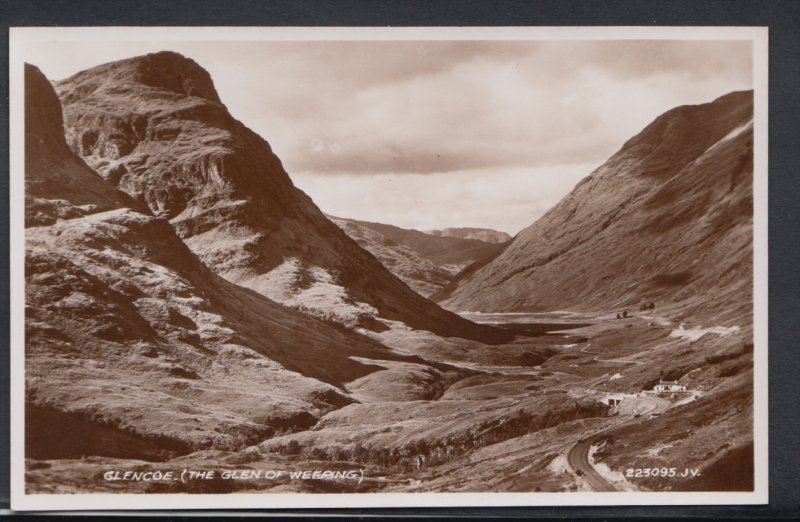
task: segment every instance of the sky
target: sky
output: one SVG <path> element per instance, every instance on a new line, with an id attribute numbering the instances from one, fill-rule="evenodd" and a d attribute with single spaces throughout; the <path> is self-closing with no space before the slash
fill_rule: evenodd
<path id="1" fill-rule="evenodd" d="M 492 228 L 514 234 L 535 221 L 626 142 L 662 113 L 676 106 L 708 102 L 731 91 L 752 88 L 752 54 L 750 41 L 687 40 L 548 41 L 165 41 L 48 42 L 27 44 L 25 58 L 53 81 L 102 63 L 168 49 L 193 59 L 210 72 L 221 98 L 231 114 L 267 140 L 296 185 L 311 196 L 324 213 L 424 230 L 463 226 Z"/>

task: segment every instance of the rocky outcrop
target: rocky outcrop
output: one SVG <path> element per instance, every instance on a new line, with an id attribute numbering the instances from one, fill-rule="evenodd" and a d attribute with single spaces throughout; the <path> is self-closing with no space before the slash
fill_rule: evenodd
<path id="1" fill-rule="evenodd" d="M 536 311 L 562 309 L 615 311 L 654 302 L 657 312 L 668 312 L 682 318 L 702 318 L 712 324 L 751 324 L 752 303 L 753 169 L 752 92 L 735 92 L 703 105 L 677 107 L 658 118 L 579 184 L 564 199 L 531 226 L 519 233 L 512 243 L 494 259 L 451 285 L 436 297 L 447 307 L 454 310 L 506 311 Z"/>
<path id="2" fill-rule="evenodd" d="M 319 210 L 307 195 L 296 189 L 267 142 L 232 117 L 219 99 L 207 72 L 191 60 L 175 53 L 163 52 L 95 67 L 58 83 L 57 90 L 63 104 L 68 145 L 107 180 L 158 215 L 168 220 L 180 237 L 207 266 L 226 279 L 305 312 L 351 326 L 380 327 L 379 318 L 395 320 L 445 336 L 459 336 L 489 340 L 505 334 L 472 323 L 446 311 L 415 293 L 332 223 Z"/>

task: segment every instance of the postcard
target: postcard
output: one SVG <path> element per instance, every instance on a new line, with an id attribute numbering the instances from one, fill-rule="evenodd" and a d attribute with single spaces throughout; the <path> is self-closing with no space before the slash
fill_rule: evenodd
<path id="1" fill-rule="evenodd" d="M 767 503 L 767 28 L 754 27 L 429 27 L 425 28 L 125 27 L 29 27 L 10 30 L 11 186 L 12 507 L 17 510 L 716 504 Z"/>

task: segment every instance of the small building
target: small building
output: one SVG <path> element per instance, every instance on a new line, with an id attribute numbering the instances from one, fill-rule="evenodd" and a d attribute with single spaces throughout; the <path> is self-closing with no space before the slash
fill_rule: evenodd
<path id="1" fill-rule="evenodd" d="M 630 395 L 619 393 L 607 393 L 604 397 L 600 399 L 600 402 L 608 406 L 613 407 L 617 407 L 624 399 L 632 397 Z"/>
<path id="2" fill-rule="evenodd" d="M 676 381 L 660 381 L 654 388 L 653 390 L 656 394 L 667 393 L 686 392 L 687 390 L 686 386 L 680 384 Z"/>

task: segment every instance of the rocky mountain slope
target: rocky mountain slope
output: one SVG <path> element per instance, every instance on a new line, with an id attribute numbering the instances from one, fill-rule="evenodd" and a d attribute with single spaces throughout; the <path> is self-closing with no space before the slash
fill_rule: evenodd
<path id="1" fill-rule="evenodd" d="M 425 232 L 431 235 L 445 237 L 454 237 L 464 239 L 473 239 L 491 243 L 504 243 L 509 241 L 513 238 L 509 234 L 491 229 L 468 227 L 460 227 L 458 228 L 447 228 L 440 230 L 431 230 Z"/>
<path id="2" fill-rule="evenodd" d="M 376 318 L 389 319 L 442 335 L 489 339 L 504 335 L 493 329 L 476 325 L 444 310 L 414 292 L 326 218 L 305 194 L 296 189 L 266 141 L 235 120 L 223 105 L 207 72 L 193 61 L 173 52 L 162 52 L 94 67 L 56 84 L 63 105 L 67 140 L 71 148 L 105 179 L 168 221 L 190 249 L 212 270 L 231 282 L 248 287 L 274 300 L 316 316 L 352 326 L 385 328 Z"/>
<path id="3" fill-rule="evenodd" d="M 752 320 L 752 182 L 753 174 L 752 141 L 752 92 L 735 92 L 703 105 L 678 107 L 662 115 L 631 140 L 534 224 L 522 231 L 502 253 L 435 296 L 449 309 L 488 311 L 594 310 L 616 310 L 654 303 L 658 311 L 689 320 L 701 319 L 710 324 L 750 324 Z"/>
<path id="4" fill-rule="evenodd" d="M 36 68 L 26 65 L 26 267 L 26 448 L 28 458 L 64 458 L 87 454 L 156 460 L 198 449 L 236 449 L 278 434 L 307 428 L 327 412 L 353 402 L 342 386 L 382 368 L 356 360 L 406 360 L 366 337 L 283 306 L 211 273 L 180 240 L 166 219 L 153 215 L 147 207 L 112 187 L 69 150 L 64 139 L 61 107 L 50 83 Z"/>

